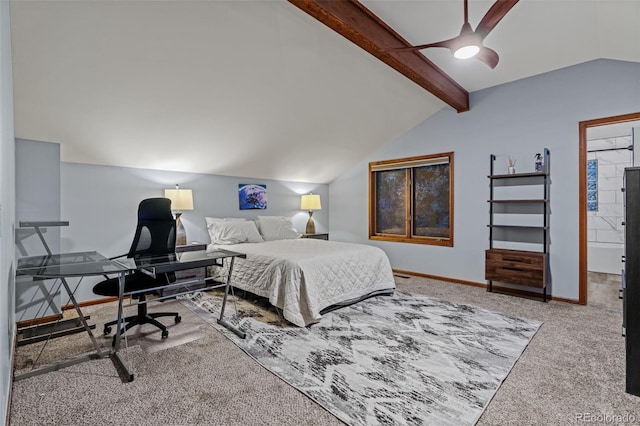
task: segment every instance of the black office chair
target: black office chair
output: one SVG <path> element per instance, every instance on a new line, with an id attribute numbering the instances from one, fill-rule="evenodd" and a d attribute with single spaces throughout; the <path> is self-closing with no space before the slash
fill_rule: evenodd
<path id="1" fill-rule="evenodd" d="M 164 198 L 153 198 L 143 200 L 138 206 L 138 222 L 134 239 L 127 257 L 132 258 L 151 256 L 171 255 L 175 254 L 176 230 L 176 224 L 171 211 L 171 200 Z M 181 318 L 178 313 L 147 313 L 146 293 L 153 293 L 154 289 L 149 291 L 135 294 L 131 296 L 138 299 L 138 314 L 124 318 L 124 323 L 121 329 L 121 335 L 134 326 L 147 323 L 152 324 L 162 330 L 162 338 L 168 338 L 168 331 L 166 327 L 154 318 L 169 316 L 173 316 L 176 324 L 180 322 Z M 175 273 L 162 274 L 154 278 L 140 271 L 125 276 L 124 293 L 154 288 L 175 282 Z M 94 285 L 93 293 L 104 296 L 119 296 L 119 282 L 118 278 L 111 278 Z M 111 326 L 117 324 L 117 320 L 104 324 L 104 334 L 108 335 L 111 331 Z M 115 335 L 112 343 L 115 343 Z"/>

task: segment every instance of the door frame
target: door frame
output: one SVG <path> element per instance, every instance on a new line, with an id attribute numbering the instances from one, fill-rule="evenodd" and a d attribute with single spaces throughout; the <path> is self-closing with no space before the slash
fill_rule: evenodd
<path id="1" fill-rule="evenodd" d="M 587 305 L 587 225 L 586 174 L 587 140 L 587 128 L 640 120 L 640 112 L 620 115 L 584 121 L 579 122 L 579 159 L 578 163 L 579 183 L 579 295 L 578 304 Z"/>

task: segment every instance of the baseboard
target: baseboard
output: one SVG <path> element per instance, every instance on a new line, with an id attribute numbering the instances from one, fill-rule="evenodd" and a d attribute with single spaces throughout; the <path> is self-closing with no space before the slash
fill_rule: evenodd
<path id="1" fill-rule="evenodd" d="M 118 297 L 104 297 L 106 298 L 94 299 L 77 303 L 80 308 L 101 304 L 113 302 L 118 301 Z M 63 311 L 68 310 L 75 309 L 73 304 L 70 303 L 61 307 Z M 127 299 L 131 296 L 126 296 L 122 299 Z"/>
<path id="2" fill-rule="evenodd" d="M 61 314 L 55 314 L 42 317 L 26 320 L 16 322 L 16 326 L 18 329 L 21 328 L 28 327 L 36 325 L 48 323 L 57 321 L 62 319 L 63 315 Z"/>
<path id="3" fill-rule="evenodd" d="M 42 324 L 48 323 L 60 320 L 63 318 L 63 314 L 55 314 L 46 316 L 27 320 L 23 320 L 16 323 L 17 328 L 27 327 Z M 108 297 L 106 298 L 95 299 L 78 303 L 80 308 L 111 302 L 118 301 L 118 297 Z M 62 311 L 75 309 L 74 308 L 73 304 L 68 304 L 61 307 Z M 127 299 L 130 297 L 128 295 L 123 299 Z"/>
<path id="4" fill-rule="evenodd" d="M 485 288 L 489 287 L 486 283 L 482 283 L 434 275 L 410 271 L 396 269 L 392 269 L 395 274 L 399 274 L 419 277 L 432 279 L 459 284 L 467 285 L 477 287 Z M 540 299 L 541 295 L 540 293 L 507 287 L 493 285 L 493 291 L 499 293 L 504 294 L 515 295 Z M 562 302 L 574 304 L 580 304 L 579 300 L 559 297 L 551 295 L 547 295 L 547 299 Z"/>

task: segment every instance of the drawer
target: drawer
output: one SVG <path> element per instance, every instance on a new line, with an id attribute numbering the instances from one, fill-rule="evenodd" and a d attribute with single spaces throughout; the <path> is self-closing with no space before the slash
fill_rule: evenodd
<path id="1" fill-rule="evenodd" d="M 486 250 L 485 269 L 485 279 L 490 280 L 542 288 L 546 286 L 546 253 L 500 249 L 490 249 Z"/>
<path id="2" fill-rule="evenodd" d="M 176 253 L 185 252 L 195 251 L 206 250 L 207 246 L 206 244 L 202 243 L 194 243 L 185 245 L 177 246 L 176 245 L 175 251 Z"/>
<path id="3" fill-rule="evenodd" d="M 208 285 L 204 280 L 206 276 L 206 268 L 197 268 L 178 271 L 175 272 L 176 280 L 175 284 L 183 281 L 186 282 L 192 281 L 197 279 L 198 281 L 186 285 L 160 289 L 161 296 L 169 296 L 177 293 L 181 293 L 190 290 L 195 291 Z"/>
<path id="4" fill-rule="evenodd" d="M 195 279 L 204 279 L 206 274 L 204 273 L 206 272 L 205 268 L 195 268 L 197 269 L 192 269 L 177 271 L 175 272 L 176 280 L 179 281 L 185 281 Z"/>
<path id="5" fill-rule="evenodd" d="M 206 275 L 206 268 L 196 268 L 192 269 L 175 271 L 176 283 L 180 283 L 182 281 L 192 281 L 197 279 L 199 281 L 186 285 L 160 289 L 161 296 L 169 296 L 177 293 L 181 293 L 190 290 L 196 290 L 207 286 L 208 284 L 204 282 Z M 202 250 L 206 250 L 206 244 L 200 243 L 193 243 L 188 245 L 176 246 L 175 252 L 177 253 Z"/>

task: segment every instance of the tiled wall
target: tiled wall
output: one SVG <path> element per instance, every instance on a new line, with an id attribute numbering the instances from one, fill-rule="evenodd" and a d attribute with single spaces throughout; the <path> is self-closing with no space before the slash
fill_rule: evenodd
<path id="1" fill-rule="evenodd" d="M 612 151 L 589 152 L 586 160 L 597 160 L 597 198 L 596 211 L 588 211 L 588 242 L 622 245 L 624 237 L 622 223 L 624 214 L 623 205 L 623 196 L 622 192 L 624 168 L 632 166 L 632 151 L 624 149 Z M 631 136 L 618 137 L 588 141 L 588 150 L 616 148 L 627 148 L 631 143 Z"/>

